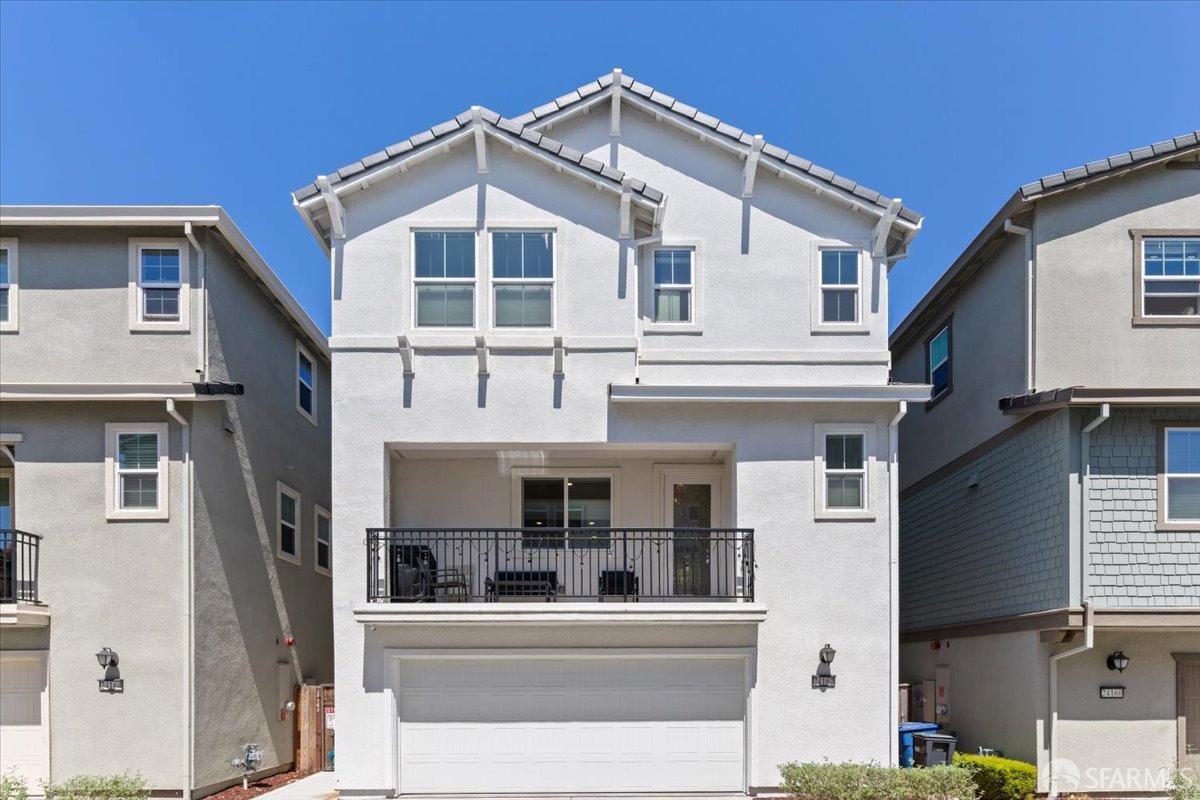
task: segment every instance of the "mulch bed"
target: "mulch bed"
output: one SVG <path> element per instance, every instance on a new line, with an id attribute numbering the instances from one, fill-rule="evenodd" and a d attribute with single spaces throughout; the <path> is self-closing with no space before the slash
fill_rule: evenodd
<path id="1" fill-rule="evenodd" d="M 208 796 L 205 800 L 248 800 L 269 791 L 276 789 L 314 773 L 295 770 L 281 773 L 256 781 L 251 781 L 247 789 L 243 789 L 241 782 L 221 792 Z"/>

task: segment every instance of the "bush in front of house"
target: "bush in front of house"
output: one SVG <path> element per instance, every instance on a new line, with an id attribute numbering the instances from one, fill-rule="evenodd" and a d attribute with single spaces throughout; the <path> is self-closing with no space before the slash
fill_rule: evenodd
<path id="1" fill-rule="evenodd" d="M 1037 767 L 1029 763 L 997 756 L 988 756 L 968 754 L 955 754 L 954 764 L 968 771 L 979 791 L 979 800 L 1025 800 L 1035 792 L 1037 783 Z"/>
<path id="2" fill-rule="evenodd" d="M 84 775 L 76 776 L 61 782 L 44 784 L 45 800 L 146 800 L 149 796 L 149 788 L 145 779 L 139 774 L 124 773 L 120 775 L 108 776 Z"/>
<path id="3" fill-rule="evenodd" d="M 14 770 L 0 774 L 0 800 L 27 800 L 28 794 L 25 781 L 21 775 Z"/>
<path id="4" fill-rule="evenodd" d="M 904 769 L 874 765 L 821 763 L 793 763 L 781 765 L 782 786 L 795 800 L 977 800 L 977 794 L 969 773 L 959 767 L 937 767 L 926 769 Z"/>
<path id="5" fill-rule="evenodd" d="M 1200 800 L 1200 775 L 1193 771 L 1174 768 L 1171 775 L 1172 783 L 1171 796 L 1172 800 Z"/>

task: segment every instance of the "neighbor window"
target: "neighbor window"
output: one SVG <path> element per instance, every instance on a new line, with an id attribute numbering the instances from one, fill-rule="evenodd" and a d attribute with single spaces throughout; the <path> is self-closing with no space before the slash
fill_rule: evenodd
<path id="1" fill-rule="evenodd" d="M 128 424 L 106 424 L 105 459 L 109 473 L 106 480 L 107 514 L 109 519 L 165 519 L 167 515 L 167 477 L 168 473 L 167 436 L 167 425 L 162 423 Z"/>
<path id="2" fill-rule="evenodd" d="M 295 400 L 297 410 L 312 423 L 316 425 L 315 399 L 316 389 L 314 361 L 311 355 L 304 347 L 297 343 L 296 354 L 296 395 Z"/>
<path id="3" fill-rule="evenodd" d="M 2 239 L 0 243 L 0 329 L 15 329 L 17 318 L 18 283 L 17 266 L 17 248 L 15 239 Z"/>
<path id="4" fill-rule="evenodd" d="M 492 278 L 494 297 L 494 327 L 553 328 L 554 262 L 553 245 L 555 236 L 550 232 L 512 231 L 494 231 L 491 238 Z"/>
<path id="5" fill-rule="evenodd" d="M 826 323 L 858 323 L 859 295 L 859 251 L 850 249 L 822 249 L 821 254 L 821 281 L 820 285 L 821 303 L 821 322 Z"/>
<path id="6" fill-rule="evenodd" d="M 1200 237 L 1165 237 L 1161 238 L 1142 238 L 1142 273 L 1141 277 L 1142 317 L 1200 317 Z"/>
<path id="7" fill-rule="evenodd" d="M 693 318 L 693 293 L 694 285 L 693 250 L 689 248 L 662 248 L 654 251 L 654 322 L 691 322 Z"/>
<path id="8" fill-rule="evenodd" d="M 331 514 L 321 506 L 314 506 L 314 568 L 316 572 L 326 575 L 331 575 Z"/>
<path id="9" fill-rule="evenodd" d="M 473 327 L 475 323 L 475 291 L 476 279 L 475 256 L 475 233 L 471 231 L 419 231 L 414 234 L 414 273 L 415 323 L 417 327 Z"/>
<path id="10" fill-rule="evenodd" d="M 947 320 L 926 343 L 926 382 L 932 386 L 930 402 L 936 401 L 951 391 L 952 387 L 952 333 L 951 322 Z"/>
<path id="11" fill-rule="evenodd" d="M 1159 490 L 1159 525 L 1193 528 L 1200 528 L 1200 426 L 1184 427 L 1164 426 L 1161 444 L 1163 449 L 1160 469 Z"/>
<path id="12" fill-rule="evenodd" d="M 279 558 L 297 564 L 301 564 L 300 547 L 300 516 L 302 499 L 300 494 L 285 484 L 277 483 L 277 554 Z"/>
<path id="13" fill-rule="evenodd" d="M 831 519 L 841 518 L 860 519 L 868 516 L 870 507 L 868 469 L 870 461 L 872 426 L 865 424 L 822 424 L 815 426 L 816 461 L 815 465 L 816 481 L 816 517 Z"/>
<path id="14" fill-rule="evenodd" d="M 141 293 L 141 317 L 143 321 L 179 322 L 181 315 L 181 248 L 169 247 L 142 247 L 139 251 L 139 285 Z"/>
<path id="15" fill-rule="evenodd" d="M 526 477 L 521 479 L 522 527 L 527 529 L 522 536 L 525 547 L 563 547 L 567 538 L 571 547 L 608 547 L 609 535 L 607 530 L 588 530 L 611 528 L 613 495 L 611 478 L 607 477 Z M 536 528 L 561 529 L 539 533 Z M 562 528 L 571 529 L 565 537 Z"/>

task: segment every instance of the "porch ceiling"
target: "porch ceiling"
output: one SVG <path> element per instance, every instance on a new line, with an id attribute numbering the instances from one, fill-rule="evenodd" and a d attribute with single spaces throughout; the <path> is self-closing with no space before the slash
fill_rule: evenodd
<path id="1" fill-rule="evenodd" d="M 544 461 L 609 461 L 617 457 L 662 460 L 668 460 L 679 463 L 723 463 L 733 446 L 726 443 L 675 444 L 579 443 L 536 443 L 504 444 L 450 443 L 440 444 L 422 443 L 418 444 L 390 444 L 389 451 L 395 456 L 406 460 L 441 459 L 493 458 L 507 462 L 536 465 Z"/>

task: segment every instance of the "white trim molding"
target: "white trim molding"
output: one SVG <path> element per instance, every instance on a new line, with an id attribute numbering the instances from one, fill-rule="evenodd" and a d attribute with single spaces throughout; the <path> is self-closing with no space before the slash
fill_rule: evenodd
<path id="1" fill-rule="evenodd" d="M 7 289 L 8 301 L 8 308 L 7 319 L 0 321 L 0 333 L 18 333 L 20 292 L 19 245 L 17 238 L 0 238 L 0 249 L 6 252 L 8 273 L 7 280 L 2 287 Z"/>
<path id="2" fill-rule="evenodd" d="M 684 385 L 609 384 L 610 401 L 614 403 L 637 402 L 665 402 L 669 403 L 690 402 L 732 402 L 755 403 L 767 402 L 810 403 L 847 402 L 866 403 L 906 401 L 923 402 L 929 399 L 930 386 L 922 384 L 887 384 L 868 386 L 841 385 L 815 386 L 780 385 L 774 386 L 732 385 L 725 386 Z"/>
<path id="3" fill-rule="evenodd" d="M 147 238 L 133 237 L 128 240 L 128 300 L 129 330 L 136 332 L 166 332 L 177 333 L 190 331 L 191 279 L 191 248 L 187 238 Z M 145 319 L 143 312 L 143 289 L 141 274 L 141 252 L 145 249 L 176 249 L 179 253 L 179 312 L 178 319 L 166 320 Z"/>
<path id="4" fill-rule="evenodd" d="M 105 445 L 105 479 L 106 519 L 111 521 L 130 520 L 168 520 L 170 507 L 169 432 L 167 423 L 106 423 L 104 427 Z M 155 508 L 139 509 L 126 509 L 119 506 L 118 495 L 121 490 L 118 474 L 117 441 L 121 434 L 155 433 L 157 440 L 157 499 Z"/>
<path id="5" fill-rule="evenodd" d="M 363 624 L 380 625 L 454 625 L 502 624 L 519 626 L 538 625 L 571 625 L 620 624 L 662 625 L 693 624 L 712 625 L 747 624 L 756 625 L 764 622 L 767 616 L 767 606 L 753 603 L 577 603 L 559 602 L 550 604 L 501 603 L 489 604 L 384 603 L 358 605 L 353 610 L 355 620 Z M 528 648 L 515 648 L 512 652 L 519 655 L 533 652 Z M 610 655 L 617 651 L 605 647 L 603 653 Z"/>
<path id="6" fill-rule="evenodd" d="M 123 401 L 138 400 L 161 401 L 168 399 L 180 401 L 205 401 L 226 399 L 230 395 L 198 395 L 192 383 L 163 384 L 37 383 L 8 383 L 0 384 L 0 401 L 32 401 L 36 402 L 59 401 Z"/>

